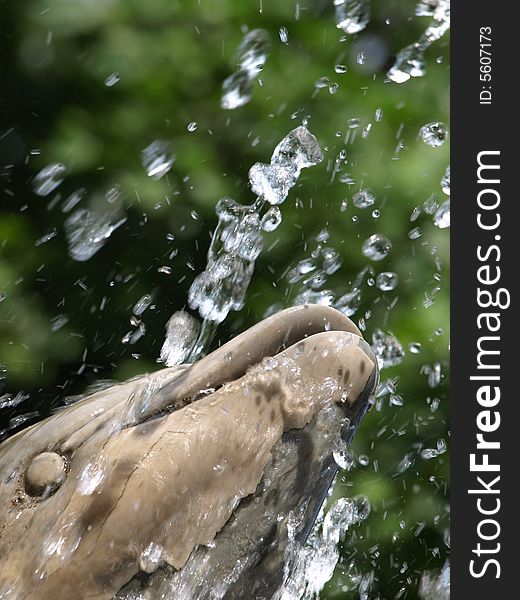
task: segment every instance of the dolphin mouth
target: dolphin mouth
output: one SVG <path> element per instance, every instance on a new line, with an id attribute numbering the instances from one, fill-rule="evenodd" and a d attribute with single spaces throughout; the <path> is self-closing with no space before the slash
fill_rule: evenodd
<path id="1" fill-rule="evenodd" d="M 348 444 L 367 409 L 378 378 L 377 361 L 356 327 L 342 313 L 326 307 L 310 305 L 291 308 L 266 319 L 191 366 L 175 367 L 110 388 L 83 400 L 0 444 L 0 479 L 6 483 L 0 491 L 0 523 L 5 523 L 0 542 L 0 590 L 13 590 L 17 599 L 69 599 L 81 595 L 98 598 L 131 597 L 131 588 L 148 589 L 150 598 L 273 598 L 287 570 L 288 519 L 292 513 L 302 515 L 295 537 L 303 543 L 336 473 L 331 448 L 339 439 Z M 219 597 L 213 591 L 225 582 L 227 587 Z"/>

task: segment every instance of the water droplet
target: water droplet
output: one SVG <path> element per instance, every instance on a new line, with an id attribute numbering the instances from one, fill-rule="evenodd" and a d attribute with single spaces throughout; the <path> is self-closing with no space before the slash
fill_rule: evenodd
<path id="1" fill-rule="evenodd" d="M 79 477 L 77 487 L 79 494 L 84 495 L 90 495 L 94 493 L 105 479 L 107 475 L 106 466 L 102 458 L 99 462 L 89 463 L 82 470 Z"/>
<path id="2" fill-rule="evenodd" d="M 362 134 L 362 138 L 367 138 L 372 128 L 372 124 L 370 123 L 368 123 L 363 129 Z"/>
<path id="3" fill-rule="evenodd" d="M 116 85 L 120 80 L 120 76 L 119 73 L 115 72 L 106 77 L 104 84 L 107 87 L 112 87 Z"/>
<path id="4" fill-rule="evenodd" d="M 141 158 L 142 164 L 146 171 L 148 176 L 154 179 L 159 179 L 169 172 L 174 162 L 175 158 L 169 141 L 163 140 L 155 140 L 144 149 L 141 154 Z"/>
<path id="5" fill-rule="evenodd" d="M 390 406 L 398 406 L 400 407 L 404 405 L 404 401 L 402 397 L 403 396 L 393 394 L 391 396 L 390 394 L 389 402 Z"/>
<path id="6" fill-rule="evenodd" d="M 438 450 L 439 454 L 443 454 L 446 453 L 447 449 L 447 445 L 445 440 L 442 438 L 440 438 L 437 442 L 437 452 Z"/>
<path id="7" fill-rule="evenodd" d="M 437 196 L 433 193 L 423 204 L 423 208 L 425 213 L 431 215 L 433 215 L 437 210 L 439 206 L 438 202 L 437 201 Z M 418 208 L 419 212 L 420 214 L 420 208 L 419 210 Z"/>
<path id="8" fill-rule="evenodd" d="M 171 275 L 173 272 L 172 268 L 168 266 L 162 266 L 157 269 L 157 272 L 162 273 L 167 275 Z"/>
<path id="9" fill-rule="evenodd" d="M 316 265 L 313 260 L 309 259 L 304 259 L 298 263 L 295 267 L 288 272 L 286 276 L 288 283 L 292 284 L 297 282 L 301 280 L 307 274 L 315 270 L 316 269 Z"/>
<path id="10" fill-rule="evenodd" d="M 365 467 L 369 465 L 370 461 L 369 457 L 367 455 L 361 454 L 363 455 L 359 455 L 357 460 L 358 460 L 359 465 Z"/>
<path id="11" fill-rule="evenodd" d="M 375 234 L 371 236 L 363 243 L 362 250 L 363 255 L 368 258 L 375 261 L 380 261 L 387 257 L 392 247 L 391 241 L 386 237 L 381 234 Z"/>
<path id="12" fill-rule="evenodd" d="M 376 280 L 376 285 L 378 289 L 385 292 L 394 290 L 397 287 L 399 279 L 397 274 L 393 272 L 382 272 L 377 275 Z"/>
<path id="13" fill-rule="evenodd" d="M 158 543 L 154 542 L 150 542 L 150 543 L 141 554 L 140 561 L 139 565 L 141 570 L 146 573 L 153 573 L 158 567 L 161 562 L 163 553 L 163 547 Z"/>
<path id="14" fill-rule="evenodd" d="M 449 196 L 450 194 L 450 165 L 448 165 L 440 183 L 442 191 L 447 195 Z"/>
<path id="15" fill-rule="evenodd" d="M 173 314 L 166 325 L 166 338 L 161 349 L 161 361 L 168 367 L 174 366 L 181 363 L 187 359 L 197 340 L 200 329 L 200 324 L 197 319 L 188 313 L 182 311 L 178 311 Z"/>
<path id="16" fill-rule="evenodd" d="M 261 224 L 262 229 L 267 232 L 271 232 L 275 230 L 281 223 L 282 219 L 282 215 L 280 210 L 278 206 L 272 206 L 265 214 L 262 219 Z"/>
<path id="17" fill-rule="evenodd" d="M 375 118 L 376 122 L 380 122 L 382 120 L 383 114 L 383 109 L 381 108 L 377 108 L 375 112 Z"/>
<path id="18" fill-rule="evenodd" d="M 198 125 L 197 123 L 193 121 L 188 124 L 187 129 L 189 132 L 193 132 L 197 130 Z"/>
<path id="19" fill-rule="evenodd" d="M 405 472 L 411 466 L 412 466 L 413 462 L 409 454 L 405 454 L 405 455 L 398 465 L 396 470 L 397 474 L 401 474 Z"/>
<path id="20" fill-rule="evenodd" d="M 443 123 L 439 122 L 433 122 L 425 125 L 421 128 L 419 133 L 420 137 L 424 143 L 432 147 L 438 147 L 442 145 L 447 141 L 448 135 L 448 131 L 446 127 Z"/>
<path id="21" fill-rule="evenodd" d="M 48 195 L 58 187 L 64 180 L 66 169 L 64 165 L 60 163 L 51 163 L 45 167 L 33 178 L 32 183 L 33 189 L 36 194 L 43 197 Z"/>
<path id="22" fill-rule="evenodd" d="M 367 60 L 367 56 L 365 51 L 359 51 L 356 56 L 356 62 L 361 65 L 363 65 L 365 64 Z"/>
<path id="23" fill-rule="evenodd" d="M 86 188 L 80 188 L 71 194 L 63 203 L 62 208 L 62 212 L 65 213 L 70 212 L 82 199 L 86 197 L 87 193 Z"/>
<path id="24" fill-rule="evenodd" d="M 327 88 L 330 84 L 330 80 L 329 78 L 324 76 L 315 81 L 314 85 L 316 89 L 320 89 Z"/>
<path id="25" fill-rule="evenodd" d="M 352 457 L 347 451 L 346 447 L 340 447 L 333 451 L 333 457 L 335 461 L 339 468 L 346 470 L 350 469 L 353 463 Z"/>
<path id="26" fill-rule="evenodd" d="M 420 238 L 422 235 L 422 230 L 418 227 L 416 227 L 409 231 L 408 234 L 409 239 L 414 240 Z"/>
<path id="27" fill-rule="evenodd" d="M 378 209 L 374 209 L 371 214 L 374 219 L 378 219 L 379 218 L 381 214 L 379 210 Z"/>
<path id="28" fill-rule="evenodd" d="M 102 248 L 113 232 L 117 229 L 126 221 L 126 216 L 117 220 L 117 214 L 100 214 L 92 210 L 82 209 L 78 209 L 65 221 L 64 226 L 69 249 L 70 256 L 75 260 L 80 261 L 84 261 L 88 260 Z"/>
<path id="29" fill-rule="evenodd" d="M 133 308 L 133 314 L 137 316 L 142 315 L 147 308 L 152 304 L 153 298 L 151 294 L 145 294 L 137 301 Z"/>
<path id="30" fill-rule="evenodd" d="M 403 347 L 397 338 L 391 334 L 386 334 L 380 329 L 376 329 L 372 336 L 372 348 L 377 359 L 379 368 L 382 369 L 398 365 L 402 362 L 405 354 Z"/>
<path id="31" fill-rule="evenodd" d="M 57 236 L 57 231 L 54 227 L 53 229 L 46 233 L 34 242 L 36 247 L 43 245 L 52 239 Z"/>
<path id="32" fill-rule="evenodd" d="M 450 200 L 447 200 L 439 207 L 435 214 L 433 219 L 434 223 L 437 227 L 441 229 L 450 227 Z"/>
<path id="33" fill-rule="evenodd" d="M 322 267 L 326 274 L 330 275 L 336 272 L 341 267 L 342 261 L 340 254 L 334 249 L 329 247 L 322 248 L 322 256 L 323 258 Z"/>
<path id="34" fill-rule="evenodd" d="M 332 306 L 334 299 L 334 293 L 329 290 L 321 290 L 307 289 L 302 292 L 295 297 L 293 303 L 294 306 L 298 305 L 309 304 L 316 304 L 328 306 Z"/>
<path id="35" fill-rule="evenodd" d="M 338 74 L 344 74 L 346 73 L 348 69 L 346 65 L 342 64 L 336 64 L 334 68 L 335 72 Z"/>
<path id="36" fill-rule="evenodd" d="M 409 344 L 409 349 L 411 353 L 416 354 L 420 353 L 421 351 L 421 343 L 417 342 L 413 342 Z"/>
<path id="37" fill-rule="evenodd" d="M 439 454 L 437 450 L 435 449 L 422 449 L 420 453 L 421 457 L 425 460 L 429 460 L 438 456 Z"/>
<path id="38" fill-rule="evenodd" d="M 121 186 L 119 184 L 115 184 L 105 192 L 105 199 L 106 199 L 108 203 L 112 204 L 116 202 L 121 196 L 122 190 L 121 191 Z"/>
<path id="39" fill-rule="evenodd" d="M 362 209 L 367 208 L 371 206 L 375 203 L 375 197 L 373 193 L 367 189 L 363 189 L 354 194 L 352 199 L 353 203 L 357 208 Z"/>
<path id="40" fill-rule="evenodd" d="M 288 31 L 286 27 L 280 27 L 279 31 L 279 35 L 280 39 L 284 44 L 288 44 Z"/>
<path id="41" fill-rule="evenodd" d="M 440 404 L 440 399 L 437 397 L 432 398 L 428 397 L 427 402 L 430 407 L 430 411 L 432 412 L 436 412 L 437 411 Z"/>

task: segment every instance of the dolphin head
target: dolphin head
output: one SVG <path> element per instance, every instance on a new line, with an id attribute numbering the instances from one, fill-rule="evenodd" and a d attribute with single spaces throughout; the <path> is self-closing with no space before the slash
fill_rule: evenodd
<path id="1" fill-rule="evenodd" d="M 290 308 L 264 320 L 194 364 L 164 369 L 111 387 L 87 397 L 0 444 L 0 599 L 48 599 L 129 597 L 137 589 L 149 589 L 152 597 L 204 598 L 220 586 L 230 598 L 272 597 L 285 573 L 289 515 L 302 515 L 293 538 L 304 541 L 336 472 L 331 449 L 342 439 L 348 442 L 368 406 L 378 379 L 377 363 L 370 348 L 351 321 L 336 310 L 315 304 Z"/>

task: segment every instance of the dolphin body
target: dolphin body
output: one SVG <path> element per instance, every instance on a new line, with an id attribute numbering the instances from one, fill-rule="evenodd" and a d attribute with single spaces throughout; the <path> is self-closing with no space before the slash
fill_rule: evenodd
<path id="1" fill-rule="evenodd" d="M 0 444 L 0 600 L 38 600 L 164 598 L 183 600 L 228 599 L 267 600 L 277 598 L 290 575 L 294 557 L 289 550 L 306 539 L 338 469 L 332 454 L 339 444 L 348 445 L 365 413 L 378 380 L 377 360 L 354 324 L 339 311 L 316 304 L 290 308 L 271 316 L 192 365 L 172 367 L 119 384 L 89 396 Z"/>

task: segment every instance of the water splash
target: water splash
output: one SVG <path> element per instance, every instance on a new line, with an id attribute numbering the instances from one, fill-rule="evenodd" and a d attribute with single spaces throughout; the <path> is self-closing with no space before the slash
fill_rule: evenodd
<path id="1" fill-rule="evenodd" d="M 284 582 L 280 589 L 275 596 L 281 600 L 318 600 L 320 592 L 332 576 L 340 555 L 338 546 L 339 542 L 343 539 L 348 528 L 365 520 L 370 512 L 370 505 L 366 497 L 360 496 L 355 498 L 341 498 L 332 505 L 327 512 L 321 510 L 305 545 L 301 546 L 294 537 L 290 542 L 287 548 L 287 557 L 286 561 L 287 569 Z M 298 528 L 297 517 L 293 517 L 294 525 L 288 529 L 290 539 Z"/>
<path id="2" fill-rule="evenodd" d="M 250 169 L 249 176 L 252 191 L 258 196 L 252 205 L 242 205 L 230 198 L 223 198 L 217 203 L 216 212 L 219 220 L 213 235 L 208 253 L 206 269 L 196 277 L 190 288 L 188 297 L 190 308 L 197 309 L 203 320 L 215 324 L 222 322 L 231 310 L 240 310 L 244 304 L 246 292 L 254 270 L 255 262 L 263 247 L 262 229 L 276 228 L 281 223 L 281 213 L 273 209 L 285 200 L 290 188 L 294 186 L 303 168 L 314 166 L 323 160 L 323 155 L 316 139 L 303 125 L 289 133 L 275 148 L 269 164 L 257 163 Z M 196 349 L 196 356 L 204 351 L 206 344 L 201 344 L 200 336 L 205 335 L 209 340 L 214 327 L 203 323 Z M 273 206 L 261 216 L 266 203 Z M 192 352 L 190 360 L 196 358 Z"/>
<path id="3" fill-rule="evenodd" d="M 223 92 L 221 99 L 221 108 L 228 110 L 232 110 L 247 104 L 250 100 L 252 96 L 252 83 L 261 71 L 268 57 L 270 49 L 270 38 L 268 32 L 262 29 L 255 29 L 245 35 L 240 44 L 238 50 L 237 64 L 238 66 L 237 71 L 224 80 L 222 88 Z"/>
<path id="4" fill-rule="evenodd" d="M 419 595 L 422 600 L 449 600 L 450 596 L 450 562 L 446 561 L 440 572 L 432 571 L 428 571 L 422 574 L 419 589 Z"/>

